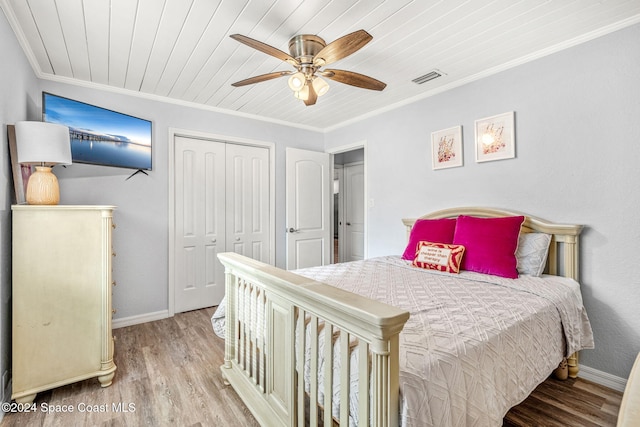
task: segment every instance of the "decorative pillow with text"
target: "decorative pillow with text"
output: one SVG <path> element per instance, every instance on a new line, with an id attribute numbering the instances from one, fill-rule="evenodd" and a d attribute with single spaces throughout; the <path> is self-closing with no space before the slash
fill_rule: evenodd
<path id="1" fill-rule="evenodd" d="M 414 266 L 427 269 L 435 270 L 452 273 L 459 273 L 465 249 L 464 246 L 458 245 L 420 241 L 417 246 L 415 258 L 413 262 Z"/>

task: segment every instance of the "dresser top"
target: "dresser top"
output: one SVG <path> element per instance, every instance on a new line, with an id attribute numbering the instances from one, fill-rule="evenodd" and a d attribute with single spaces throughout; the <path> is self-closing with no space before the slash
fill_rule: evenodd
<path id="1" fill-rule="evenodd" d="M 12 209 L 17 211 L 22 210 L 88 210 L 115 210 L 117 206 L 107 205 L 36 205 L 21 204 L 17 205 L 12 205 Z"/>

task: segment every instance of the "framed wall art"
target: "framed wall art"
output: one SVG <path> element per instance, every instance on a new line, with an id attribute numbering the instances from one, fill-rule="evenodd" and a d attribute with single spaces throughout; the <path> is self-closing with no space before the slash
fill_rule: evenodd
<path id="1" fill-rule="evenodd" d="M 508 112 L 475 121 L 475 140 L 476 162 L 482 162 L 514 158 L 515 152 L 514 112 Z"/>
<path id="2" fill-rule="evenodd" d="M 26 164 L 24 165 L 18 163 L 16 138 L 15 129 L 15 125 L 7 125 L 7 130 L 12 173 L 15 195 L 15 203 L 20 204 L 26 204 L 26 189 L 29 178 L 32 172 L 32 167 Z"/>
<path id="3" fill-rule="evenodd" d="M 442 130 L 431 133 L 432 166 L 434 170 L 462 166 L 463 164 L 462 141 L 462 126 L 458 126 Z"/>

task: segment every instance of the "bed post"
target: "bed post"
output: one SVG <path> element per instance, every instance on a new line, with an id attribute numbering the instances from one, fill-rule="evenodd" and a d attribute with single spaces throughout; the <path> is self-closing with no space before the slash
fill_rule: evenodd
<path id="1" fill-rule="evenodd" d="M 568 235 L 564 236 L 563 259 L 563 276 L 572 278 L 577 281 L 579 280 L 579 243 L 578 234 L 581 230 L 581 226 L 580 229 L 575 235 Z M 579 353 L 577 352 L 570 355 L 567 359 L 568 376 L 571 378 L 577 378 L 579 371 Z"/>
<path id="2" fill-rule="evenodd" d="M 566 270 L 564 276 L 566 277 L 570 277 L 577 281 L 579 280 L 579 257 L 578 236 L 567 236 L 565 241 L 564 254 L 564 266 Z"/>
<path id="3" fill-rule="evenodd" d="M 391 357 L 399 354 L 399 330 L 398 333 L 392 336 L 386 341 L 379 341 L 371 344 L 371 371 L 372 375 L 371 400 L 373 406 L 372 417 L 372 425 L 384 427 L 397 427 L 399 418 L 399 361 L 397 357 Z"/>

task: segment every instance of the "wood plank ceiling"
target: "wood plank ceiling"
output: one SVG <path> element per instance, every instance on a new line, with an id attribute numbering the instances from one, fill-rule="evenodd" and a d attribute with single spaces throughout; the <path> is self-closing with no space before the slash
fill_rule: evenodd
<path id="1" fill-rule="evenodd" d="M 176 102 L 236 112 L 321 130 L 331 129 L 366 115 L 436 93 L 636 23 L 640 22 L 640 0 L 630 0 L 328 0 L 0 0 L 0 4 L 37 75 L 42 78 L 68 82 L 79 82 Z M 331 89 L 316 105 L 307 107 L 293 96 L 285 77 L 240 88 L 231 87 L 231 83 L 260 74 L 293 69 L 290 65 L 234 41 L 228 36 L 237 32 L 288 52 L 288 39 L 297 34 L 317 34 L 329 42 L 358 29 L 366 29 L 374 39 L 361 50 L 330 67 L 363 73 L 388 84 L 383 92 L 370 91 L 330 81 Z M 420 86 L 411 81 L 435 69 L 445 74 Z"/>

